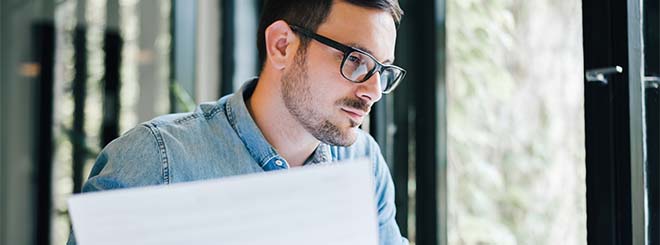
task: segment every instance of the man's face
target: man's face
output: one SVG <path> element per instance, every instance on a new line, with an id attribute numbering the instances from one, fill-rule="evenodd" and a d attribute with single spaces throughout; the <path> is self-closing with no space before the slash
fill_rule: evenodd
<path id="1" fill-rule="evenodd" d="M 363 83 L 354 83 L 345 79 L 340 72 L 341 63 L 343 56 L 342 52 L 320 43 L 312 40 L 306 49 L 297 51 L 294 64 L 287 68 L 282 78 L 282 94 L 284 102 L 288 110 L 303 127 L 318 140 L 332 145 L 349 146 L 355 142 L 357 128 L 368 114 L 372 105 L 382 97 L 378 73 Z M 381 62 L 387 64 L 394 60 L 394 50 L 396 35 L 396 30 L 394 22 L 390 14 L 386 11 L 364 8 L 336 0 L 331 11 L 324 23 L 319 26 L 317 33 L 344 44 L 368 52 Z"/>

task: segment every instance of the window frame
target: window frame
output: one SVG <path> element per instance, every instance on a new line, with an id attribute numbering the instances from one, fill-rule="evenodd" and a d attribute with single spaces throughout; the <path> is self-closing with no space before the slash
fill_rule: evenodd
<path id="1" fill-rule="evenodd" d="M 585 71 L 600 68 L 618 66 L 623 67 L 623 73 L 606 76 L 607 84 L 585 80 L 585 127 L 587 206 L 587 243 L 592 244 L 644 244 L 644 193 L 643 170 L 645 153 L 644 145 L 643 92 L 641 67 L 643 63 L 642 58 L 640 6 L 641 1 L 637 0 L 620 1 L 606 0 L 583 0 L 583 25 L 584 65 Z"/>

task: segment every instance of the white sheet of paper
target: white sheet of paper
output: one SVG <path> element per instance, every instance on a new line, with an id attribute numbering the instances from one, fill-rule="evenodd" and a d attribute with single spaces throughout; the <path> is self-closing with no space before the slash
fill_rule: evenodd
<path id="1" fill-rule="evenodd" d="M 68 200 L 69 210 L 77 242 L 81 245 L 100 244 L 159 244 L 285 244 L 289 245 L 304 244 L 377 244 L 378 236 L 372 164 L 365 160 L 344 162 L 232 177 L 214 180 L 98 192 L 75 195 Z"/>

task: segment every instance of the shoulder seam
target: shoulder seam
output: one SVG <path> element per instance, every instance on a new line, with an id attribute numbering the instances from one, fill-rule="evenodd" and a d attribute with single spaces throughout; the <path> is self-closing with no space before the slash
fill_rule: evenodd
<path id="1" fill-rule="evenodd" d="M 142 125 L 147 128 L 150 132 L 156 141 L 158 148 L 158 152 L 160 156 L 161 164 L 161 175 L 163 184 L 170 184 L 169 160 L 167 154 L 167 150 L 162 136 L 159 129 L 158 129 L 156 124 L 152 123 Z"/>
<path id="2" fill-rule="evenodd" d="M 204 114 L 205 118 L 207 119 L 211 119 L 217 114 L 221 111 L 223 106 L 219 104 L 215 106 L 214 107 L 210 112 Z"/>
<path id="3" fill-rule="evenodd" d="M 222 110 L 222 106 L 220 105 L 215 105 L 211 111 L 207 112 L 193 112 L 188 115 L 181 118 L 178 118 L 172 121 L 176 124 L 180 124 L 194 119 L 200 118 L 201 115 L 205 118 L 203 119 L 209 120 L 213 118 L 218 112 Z"/>

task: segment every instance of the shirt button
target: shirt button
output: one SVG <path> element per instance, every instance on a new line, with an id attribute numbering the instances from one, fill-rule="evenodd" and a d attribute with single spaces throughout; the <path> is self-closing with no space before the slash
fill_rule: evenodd
<path id="1" fill-rule="evenodd" d="M 283 165 L 283 161 L 278 159 L 278 160 L 275 161 L 275 163 L 276 165 L 281 167 Z"/>

